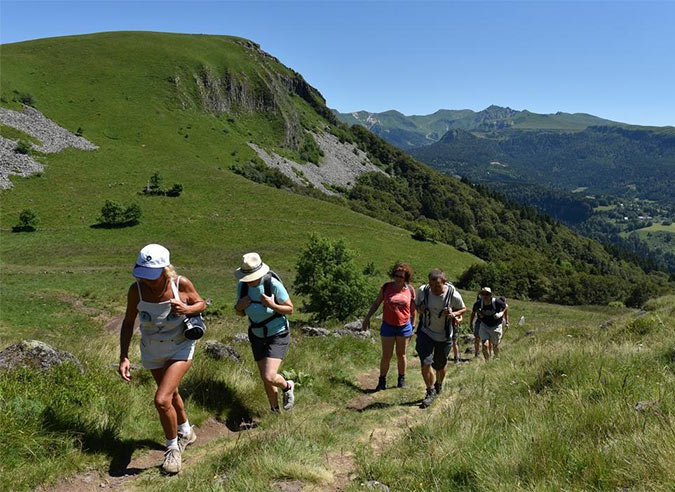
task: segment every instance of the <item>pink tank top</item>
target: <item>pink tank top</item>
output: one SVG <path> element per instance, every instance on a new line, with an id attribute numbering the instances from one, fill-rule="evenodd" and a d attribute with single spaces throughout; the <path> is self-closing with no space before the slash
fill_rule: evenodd
<path id="1" fill-rule="evenodd" d="M 401 290 L 397 290 L 393 282 L 383 284 L 382 289 L 384 298 L 383 319 L 387 324 L 394 326 L 405 326 L 410 320 L 411 313 L 410 308 L 411 304 L 414 299 L 414 291 L 411 286 L 407 285 Z"/>

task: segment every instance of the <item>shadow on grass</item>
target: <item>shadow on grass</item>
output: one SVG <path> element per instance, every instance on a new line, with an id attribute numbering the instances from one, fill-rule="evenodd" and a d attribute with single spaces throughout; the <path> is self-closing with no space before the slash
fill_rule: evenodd
<path id="1" fill-rule="evenodd" d="M 376 392 L 374 388 L 370 389 L 362 388 L 348 379 L 344 378 L 331 377 L 329 380 L 332 384 L 339 384 L 364 394 L 372 394 Z"/>
<path id="2" fill-rule="evenodd" d="M 183 398 L 189 398 L 203 408 L 213 413 L 220 419 L 224 418 L 224 422 L 228 429 L 234 432 L 250 429 L 256 426 L 253 420 L 254 415 L 234 389 L 222 381 L 198 376 L 188 378 L 181 384 L 180 391 Z"/>
<path id="3" fill-rule="evenodd" d="M 83 421 L 76 417 L 72 418 L 60 415 L 49 408 L 43 413 L 43 428 L 52 432 L 65 434 L 78 440 L 82 451 L 87 453 L 107 455 L 111 460 L 108 471 L 109 475 L 113 476 L 136 475 L 146 470 L 141 468 L 127 468 L 130 462 L 134 451 L 140 449 L 162 450 L 165 448 L 161 444 L 153 440 L 145 439 L 140 440 L 132 439 L 120 439 L 115 425 L 111 424 L 101 427 Z"/>
<path id="4" fill-rule="evenodd" d="M 409 407 L 414 406 L 420 406 L 422 402 L 422 399 L 418 399 L 405 402 L 396 402 L 392 403 L 388 402 L 374 402 L 360 408 L 356 407 L 348 407 L 348 409 L 356 412 L 361 413 L 374 410 L 379 410 L 394 407 L 401 406 L 405 406 Z"/>

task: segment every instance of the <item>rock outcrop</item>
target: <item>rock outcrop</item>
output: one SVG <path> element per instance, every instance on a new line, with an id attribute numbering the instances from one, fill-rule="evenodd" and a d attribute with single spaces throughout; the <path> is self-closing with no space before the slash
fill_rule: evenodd
<path id="1" fill-rule="evenodd" d="M 0 352 L 0 369 L 13 369 L 19 367 L 26 367 L 41 370 L 45 370 L 59 366 L 65 363 L 72 363 L 77 366 L 81 373 L 83 370 L 80 362 L 73 354 L 53 347 L 43 342 L 35 340 L 25 340 L 9 346 Z"/>
<path id="2" fill-rule="evenodd" d="M 74 134 L 58 125 L 36 109 L 25 105 L 20 113 L 9 109 L 0 107 L 0 124 L 9 126 L 23 132 L 40 141 L 40 145 L 30 144 L 33 150 L 43 153 L 57 153 L 69 147 L 90 151 L 99 148 L 83 137 Z M 43 171 L 43 165 L 31 156 L 26 154 L 14 152 L 18 142 L 0 137 L 0 189 L 6 189 L 12 186 L 9 176 L 16 175 L 25 177 Z"/>
<path id="3" fill-rule="evenodd" d="M 268 152 L 255 144 L 249 143 L 266 165 L 277 169 L 298 184 L 306 186 L 311 185 L 328 195 L 334 195 L 338 194 L 330 187 L 350 188 L 361 174 L 369 172 L 383 172 L 369 160 L 366 154 L 351 143 L 341 143 L 338 138 L 328 132 L 310 133 L 324 154 L 319 165 L 309 163 L 303 165 L 272 152 Z"/>

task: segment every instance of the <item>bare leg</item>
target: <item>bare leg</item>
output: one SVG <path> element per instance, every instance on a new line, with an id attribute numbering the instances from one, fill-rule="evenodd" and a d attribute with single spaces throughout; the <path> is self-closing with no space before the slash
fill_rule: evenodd
<path id="1" fill-rule="evenodd" d="M 165 368 L 157 369 L 151 371 L 157 383 L 158 387 L 155 396 L 155 403 L 166 438 L 171 439 L 177 437 L 177 432 L 178 420 L 181 419 L 183 423 L 187 418 L 182 400 L 178 392 L 178 386 L 181 380 L 191 365 L 192 361 L 170 361 Z"/>
<path id="2" fill-rule="evenodd" d="M 423 365 L 421 369 L 422 371 L 423 378 L 425 382 L 427 388 L 432 388 L 436 380 L 434 371 L 431 365 Z"/>
<path id="3" fill-rule="evenodd" d="M 383 336 L 381 339 L 382 351 L 382 355 L 380 365 L 380 376 L 382 377 L 387 375 L 389 368 L 391 359 L 393 354 L 395 342 L 396 337 Z"/>
<path id="4" fill-rule="evenodd" d="M 397 336 L 395 339 L 397 361 L 398 375 L 405 375 L 407 366 L 407 359 L 406 352 L 410 337 L 406 337 Z"/>
<path id="5" fill-rule="evenodd" d="M 459 359 L 459 353 L 458 342 L 455 340 L 453 340 L 452 344 L 453 356 L 455 361 L 458 361 Z"/>
<path id="6" fill-rule="evenodd" d="M 260 373 L 271 408 L 278 408 L 278 389 L 284 389 L 288 386 L 286 381 L 278 372 L 282 360 L 273 358 L 265 358 L 257 362 Z"/>
<path id="7" fill-rule="evenodd" d="M 436 371 L 436 381 L 438 384 L 442 384 L 446 374 L 447 366 L 444 368 Z"/>
<path id="8" fill-rule="evenodd" d="M 487 340 L 483 340 L 482 343 L 482 349 L 483 355 L 486 361 L 490 359 L 490 354 L 489 341 Z"/>
<path id="9" fill-rule="evenodd" d="M 476 336 L 474 339 L 474 353 L 477 357 L 480 352 L 480 348 L 481 342 L 480 337 Z"/>

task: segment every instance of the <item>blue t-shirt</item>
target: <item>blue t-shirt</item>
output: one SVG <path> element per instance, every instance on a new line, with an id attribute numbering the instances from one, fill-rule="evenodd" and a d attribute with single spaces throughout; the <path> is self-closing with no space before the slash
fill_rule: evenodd
<path id="1" fill-rule="evenodd" d="M 248 295 L 253 302 L 249 306 L 245 311 L 246 315 L 255 323 L 261 322 L 273 315 L 276 312 L 260 303 L 264 289 L 262 280 L 258 286 L 248 286 Z M 272 278 L 272 293 L 277 304 L 281 304 L 285 302 L 289 299 L 289 295 L 283 284 L 274 278 Z M 268 336 L 274 335 L 284 331 L 287 327 L 287 322 L 285 318 L 281 317 L 274 319 L 267 324 Z M 264 337 L 264 328 L 252 328 L 253 334 L 259 337 Z M 241 287 L 241 282 L 239 282 L 237 288 L 237 299 L 240 299 Z"/>

